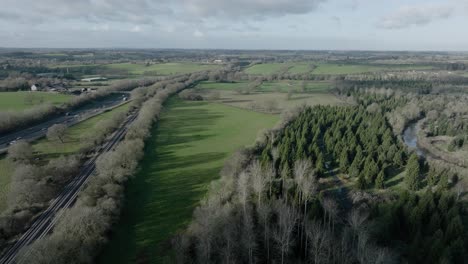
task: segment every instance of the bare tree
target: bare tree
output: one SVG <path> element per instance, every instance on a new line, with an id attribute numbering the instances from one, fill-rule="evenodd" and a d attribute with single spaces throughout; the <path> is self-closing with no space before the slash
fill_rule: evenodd
<path id="1" fill-rule="evenodd" d="M 52 126 L 48 128 L 46 136 L 51 141 L 60 140 L 61 143 L 64 143 L 64 140 L 63 140 L 65 136 L 67 128 L 67 126 L 63 124 L 55 124 Z"/>
<path id="2" fill-rule="evenodd" d="M 255 192 L 256 192 L 258 199 L 258 205 L 261 205 L 261 197 L 264 190 L 266 186 L 266 180 L 267 180 L 262 172 L 262 168 L 260 162 L 256 159 L 249 167 L 249 171 L 252 177 L 252 187 Z"/>
<path id="3" fill-rule="evenodd" d="M 23 140 L 20 140 L 9 147 L 8 152 L 8 158 L 13 161 L 16 162 L 25 162 L 27 163 L 31 161 L 33 157 L 33 150 L 30 144 Z"/>
<path id="4" fill-rule="evenodd" d="M 292 234 L 298 218 L 298 213 L 294 207 L 290 207 L 284 200 L 276 200 L 273 205 L 275 212 L 277 216 L 277 226 L 274 232 L 274 237 L 279 245 L 279 249 L 281 253 L 281 263 L 284 263 L 285 256 L 289 253 L 292 241 Z"/>
<path id="5" fill-rule="evenodd" d="M 311 246 L 309 250 L 310 252 L 309 258 L 313 258 L 313 263 L 317 264 L 320 263 L 325 263 L 324 259 L 327 259 L 327 251 L 329 240 L 331 236 L 321 224 L 317 222 L 312 222 L 308 224 L 307 233 L 307 240 L 311 241 Z"/>
<path id="6" fill-rule="evenodd" d="M 335 201 L 330 198 L 327 197 L 323 199 L 322 203 L 323 209 L 324 209 L 326 218 L 328 218 L 328 228 L 333 236 L 334 233 L 335 235 L 335 222 L 336 218 L 338 215 L 338 205 Z M 331 252 L 328 253 L 331 254 Z M 331 257 L 330 255 L 329 258 Z"/>
<path id="7" fill-rule="evenodd" d="M 244 214 L 246 214 L 246 205 L 250 194 L 250 190 L 249 175 L 247 172 L 244 171 L 239 174 L 239 177 L 237 183 L 237 188 L 238 192 L 239 200 L 243 207 Z"/>
<path id="8" fill-rule="evenodd" d="M 312 169 L 312 163 L 308 160 L 302 159 L 304 160 L 299 160 L 295 161 L 294 166 L 294 177 L 296 184 L 296 192 L 298 195 L 299 200 L 302 200 L 302 191 L 301 191 L 304 181 L 308 180 L 307 175 L 311 173 Z"/>
<path id="9" fill-rule="evenodd" d="M 270 228 L 269 223 L 270 225 L 270 218 L 272 209 L 270 204 L 264 204 L 257 206 L 257 213 L 259 217 L 259 221 L 263 223 L 264 237 L 264 245 L 267 251 L 267 260 L 269 263 L 270 259 L 270 233 L 269 235 Z"/>

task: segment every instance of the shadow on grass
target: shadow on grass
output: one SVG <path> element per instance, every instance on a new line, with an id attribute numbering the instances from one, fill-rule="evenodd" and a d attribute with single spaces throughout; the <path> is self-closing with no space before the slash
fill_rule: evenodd
<path id="1" fill-rule="evenodd" d="M 203 149 L 192 149 L 191 143 L 208 139 L 214 136 L 210 131 L 212 126 L 224 115 L 211 111 L 192 106 L 202 106 L 207 103 L 201 102 L 180 104 L 179 100 L 170 100 L 162 118 L 157 126 L 153 127 L 152 132 L 153 137 L 146 144 L 144 157 L 140 164 L 141 168 L 135 177 L 128 182 L 125 201 L 120 221 L 111 237 L 111 242 L 105 249 L 98 263 L 131 263 L 145 259 L 158 260 L 161 256 L 156 249 L 161 247 L 177 230 L 184 228 L 191 218 L 193 209 L 207 191 L 207 184 L 218 177 L 222 162 L 227 154 L 222 152 L 210 152 L 209 148 Z"/>

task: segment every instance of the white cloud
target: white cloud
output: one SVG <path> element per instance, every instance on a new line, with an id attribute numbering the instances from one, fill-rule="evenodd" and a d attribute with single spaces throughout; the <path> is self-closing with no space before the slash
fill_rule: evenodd
<path id="1" fill-rule="evenodd" d="M 102 24 L 98 25 L 94 25 L 92 28 L 93 31 L 109 31 L 110 29 L 110 28 L 109 24 Z"/>
<path id="2" fill-rule="evenodd" d="M 130 29 L 130 32 L 135 32 L 135 33 L 144 31 L 142 29 L 139 25 L 136 25 Z"/>
<path id="3" fill-rule="evenodd" d="M 218 0 L 183 0 L 189 12 L 202 17 L 225 17 L 229 18 L 246 17 L 262 18 L 270 16 L 280 16 L 290 14 L 305 14 L 313 11 L 322 3 L 327 0 L 297 0 L 293 1 L 287 0 Z"/>
<path id="4" fill-rule="evenodd" d="M 201 38 L 205 36 L 206 35 L 202 32 L 198 30 L 196 30 L 193 32 L 193 36 L 199 38 Z"/>
<path id="5" fill-rule="evenodd" d="M 425 6 L 407 6 L 401 7 L 398 11 L 383 18 L 380 22 L 378 26 L 387 29 L 398 29 L 405 28 L 418 25 L 425 25 L 437 20 L 447 19 L 453 14 L 454 8 L 450 6 L 446 5 L 429 5 Z"/>

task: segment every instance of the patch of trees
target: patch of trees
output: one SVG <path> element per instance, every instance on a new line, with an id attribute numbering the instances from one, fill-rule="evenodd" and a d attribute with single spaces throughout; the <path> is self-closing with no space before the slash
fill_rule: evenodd
<path id="1" fill-rule="evenodd" d="M 451 71 L 462 71 L 466 70 L 466 65 L 463 63 L 457 62 L 455 63 L 451 63 L 447 64 L 446 69 L 446 70 Z"/>
<path id="2" fill-rule="evenodd" d="M 466 145 L 467 145 L 468 140 L 468 136 L 459 135 L 455 137 L 455 138 L 451 140 L 449 145 L 448 148 L 449 151 L 455 151 L 462 148 Z"/>
<path id="3" fill-rule="evenodd" d="M 420 195 L 405 192 L 400 195 L 397 200 L 384 203 L 380 203 L 376 205 L 371 214 L 371 218 L 373 221 L 372 235 L 376 240 L 379 245 L 401 249 L 402 258 L 410 263 L 465 263 L 466 259 L 467 246 L 466 239 L 466 229 L 463 219 L 465 217 L 461 205 L 454 196 L 445 191 L 433 192 L 429 190 Z"/>
<path id="4" fill-rule="evenodd" d="M 354 88 L 352 89 L 361 88 L 373 88 L 378 89 L 382 88 L 396 90 L 401 90 L 405 92 L 410 92 L 418 94 L 427 94 L 431 93 L 433 86 L 433 82 L 426 80 L 401 80 L 397 79 L 391 80 L 382 80 L 377 79 L 373 80 L 352 80 L 342 81 L 339 86 L 345 89 Z"/>
<path id="5" fill-rule="evenodd" d="M 179 93 L 179 97 L 184 100 L 195 101 L 203 101 L 203 97 L 199 94 L 198 94 L 192 89 L 188 89 Z"/>
<path id="6" fill-rule="evenodd" d="M 144 141 L 150 134 L 151 127 L 158 119 L 164 103 L 168 97 L 186 88 L 195 86 L 198 82 L 207 79 L 207 73 L 199 73 L 185 76 L 161 82 L 149 87 L 141 89 L 137 93 L 143 98 L 147 98 L 143 103 L 136 119 L 129 128 L 124 140 L 114 150 L 101 155 L 98 159 L 96 165 L 96 173 L 90 179 L 85 188 L 80 194 L 75 205 L 71 208 L 63 210 L 63 216 L 56 225 L 52 234 L 34 242 L 26 249 L 29 253 L 23 255 L 23 260 L 27 262 L 42 263 L 63 263 L 71 261 L 79 263 L 91 263 L 101 247 L 106 241 L 106 237 L 112 226 L 118 219 L 123 200 L 123 194 L 125 183 L 135 173 L 139 161 L 143 155 Z"/>
<path id="7" fill-rule="evenodd" d="M 458 115 L 452 115 L 448 116 L 444 114 L 440 114 L 437 118 L 432 119 L 428 126 L 427 125 L 428 136 L 433 136 L 446 135 L 451 136 L 464 135 L 468 134 L 468 123 L 464 116 Z"/>
<path id="8" fill-rule="evenodd" d="M 341 172 L 351 177 L 358 177 L 358 186 L 363 189 L 375 186 L 383 188 L 382 182 L 388 177 L 390 172 L 404 165 L 406 161 L 406 154 L 403 146 L 394 136 L 383 114 L 379 111 L 370 111 L 362 106 L 356 107 L 340 107 L 318 106 L 320 107 L 307 108 L 293 121 L 281 131 L 275 139 L 268 142 L 261 154 L 261 163 L 273 163 L 276 169 L 286 174 L 291 174 L 295 160 L 306 159 L 310 160 L 321 177 L 325 173 L 327 160 L 331 161 L 331 166 L 339 166 Z"/>
<path id="9" fill-rule="evenodd" d="M 7 197 L 7 208 L 0 216 L 0 248 L 2 248 L 7 239 L 21 233 L 35 215 L 46 207 L 49 202 L 61 191 L 63 186 L 78 172 L 81 162 L 78 156 L 62 156 L 52 159 L 45 163 L 34 160 L 33 150 L 30 144 L 23 141 L 19 141 L 9 148 L 7 159 L 14 164 L 15 169 L 12 176 Z"/>

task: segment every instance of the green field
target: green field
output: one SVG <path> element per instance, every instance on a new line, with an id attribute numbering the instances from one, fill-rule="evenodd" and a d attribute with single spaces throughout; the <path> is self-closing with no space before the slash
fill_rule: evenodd
<path id="1" fill-rule="evenodd" d="M 265 92 L 286 92 L 290 91 L 299 92 L 302 88 L 302 81 L 277 81 L 275 82 L 264 82 L 260 87 L 260 91 Z M 331 87 L 331 83 L 326 81 L 309 81 L 305 83 L 305 92 L 313 92 L 317 93 L 322 92 L 328 92 Z"/>
<path id="2" fill-rule="evenodd" d="M 431 69 L 431 66 L 409 65 L 372 65 L 368 64 L 364 65 L 337 64 L 330 63 L 316 63 L 317 68 L 312 71 L 312 74 L 322 75 L 345 74 L 351 74 L 371 72 L 386 71 L 412 70 L 424 70 Z"/>
<path id="3" fill-rule="evenodd" d="M 145 156 L 141 164 L 141 170 L 127 185 L 125 205 L 120 221 L 111 237 L 110 243 L 105 249 L 98 263 L 134 263 L 137 256 L 140 260 L 149 259 L 146 263 L 163 262 L 157 255 L 169 253 L 162 249 L 163 245 L 176 231 L 184 228 L 191 218 L 193 210 L 205 193 L 207 185 L 213 180 L 218 178 L 219 172 L 226 158 L 237 149 L 242 146 L 252 144 L 259 130 L 272 127 L 279 120 L 278 116 L 261 114 L 218 104 L 202 102 L 188 102 L 173 98 L 169 102 L 158 125 L 152 131 L 153 136 L 147 144 Z"/>
<path id="4" fill-rule="evenodd" d="M 155 64 L 147 66 L 144 64 L 121 63 L 117 64 L 109 64 L 105 66 L 112 69 L 126 70 L 129 74 L 138 75 L 148 74 L 153 75 L 161 75 L 182 74 L 195 72 L 213 69 L 220 67 L 219 65 L 208 64 L 188 63 L 169 63 Z"/>
<path id="5" fill-rule="evenodd" d="M 290 68 L 288 72 L 294 74 L 306 73 L 312 71 L 312 69 L 310 66 L 313 64 L 311 63 L 296 63 L 298 64 L 293 64 L 291 68 Z"/>
<path id="6" fill-rule="evenodd" d="M 114 114 L 120 112 L 124 112 L 128 110 L 130 105 L 129 104 L 125 104 L 112 110 L 96 116 L 86 120 L 74 126 L 70 127 L 67 131 L 65 138 L 64 143 L 48 141 L 46 138 L 39 140 L 33 145 L 34 149 L 39 156 L 48 158 L 57 157 L 61 155 L 71 154 L 77 152 L 82 146 L 80 143 L 80 138 L 93 134 L 96 130 L 95 126 L 99 121 L 110 118 Z"/>
<path id="7" fill-rule="evenodd" d="M 302 88 L 302 81 L 288 80 L 282 80 L 284 81 L 264 82 L 259 88 L 258 86 L 257 91 L 262 92 L 278 92 L 287 93 L 288 91 L 292 91 L 299 92 Z M 234 91 L 249 87 L 248 86 L 248 82 L 222 83 L 214 82 L 210 81 L 201 82 L 196 88 L 199 89 L 217 90 L 228 91 Z M 305 87 L 305 92 L 309 92 L 313 93 L 328 92 L 332 86 L 331 82 L 325 81 L 307 81 Z"/>
<path id="8" fill-rule="evenodd" d="M 73 96 L 64 94 L 44 92 L 33 92 L 22 91 L 18 92 L 0 92 L 0 111 L 19 111 L 27 109 L 43 103 L 50 103 L 54 105 L 60 105 L 70 100 Z"/>
<path id="9" fill-rule="evenodd" d="M 33 143 L 33 147 L 35 152 L 35 157 L 38 157 L 43 163 L 49 159 L 64 155 L 76 153 L 82 146 L 80 143 L 80 138 L 84 135 L 95 133 L 95 124 L 101 120 L 106 119 L 115 113 L 120 112 L 127 111 L 129 107 L 129 104 L 125 104 L 114 109 L 84 121 L 68 129 L 65 137 L 65 141 L 63 144 L 59 142 L 51 142 L 44 138 Z M 5 156 L 0 156 L 0 212 L 5 209 L 6 201 L 6 195 L 8 191 L 8 186 L 13 170 L 12 164 L 7 160 Z"/>
<path id="10" fill-rule="evenodd" d="M 246 69 L 245 72 L 249 74 L 258 75 L 268 75 L 276 73 L 285 68 L 289 68 L 288 73 L 295 74 L 305 73 L 310 72 L 317 75 L 326 75 L 349 74 L 383 71 L 416 70 L 425 70 L 432 69 L 432 66 L 412 65 L 383 65 L 361 64 L 340 64 L 334 63 L 310 62 L 291 62 L 289 63 L 271 63 L 257 64 Z M 310 65 L 318 66 L 312 71 Z"/>
<path id="11" fill-rule="evenodd" d="M 250 67 L 245 70 L 246 73 L 256 75 L 266 74 L 266 75 L 275 73 L 283 69 L 283 68 L 290 67 L 290 65 L 285 63 L 266 63 L 262 64 L 257 64 Z"/>
<path id="12" fill-rule="evenodd" d="M 228 83 L 224 83 L 209 81 L 204 81 L 199 83 L 196 87 L 198 89 L 207 89 L 226 90 L 232 90 L 232 91 L 247 87 L 248 86 L 248 82 L 242 82 Z"/>

